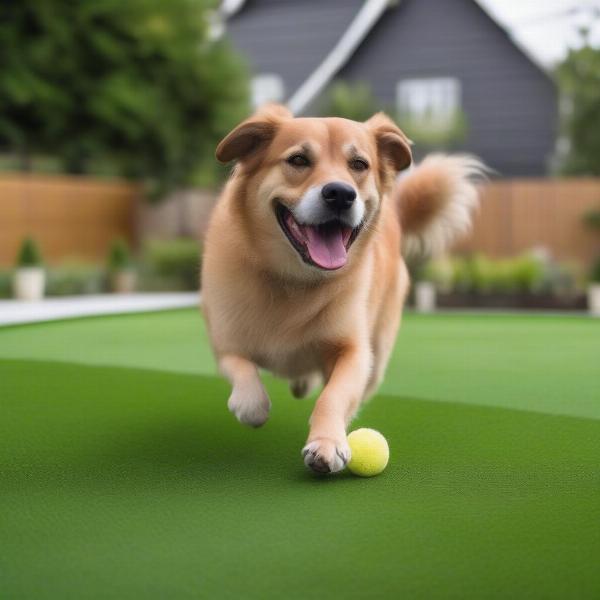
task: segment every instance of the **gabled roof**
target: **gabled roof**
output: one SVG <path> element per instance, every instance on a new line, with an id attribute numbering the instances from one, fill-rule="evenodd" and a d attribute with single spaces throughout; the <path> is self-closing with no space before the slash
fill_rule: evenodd
<path id="1" fill-rule="evenodd" d="M 286 89 L 285 98 L 289 98 L 318 68 L 344 34 L 363 5 L 365 0 L 246 0 L 242 8 L 227 19 L 226 29 L 236 49 L 243 55 L 251 57 L 255 72 L 262 74 L 277 74 L 283 78 Z"/>
<path id="2" fill-rule="evenodd" d="M 549 71 L 547 66 L 517 38 L 513 34 L 509 26 L 503 23 L 479 0 L 473 0 L 479 7 L 482 11 L 486 13 L 491 20 L 505 33 L 511 43 L 533 64 L 541 71 L 549 76 Z"/>
<path id="3" fill-rule="evenodd" d="M 352 21 L 337 43 L 317 68 L 311 74 L 288 100 L 288 105 L 293 114 L 302 113 L 306 108 L 320 93 L 349 59 L 374 26 L 389 5 L 389 0 L 367 0 Z"/>
<path id="4" fill-rule="evenodd" d="M 368 36 L 376 24 L 383 16 L 389 6 L 400 4 L 404 0 L 364 0 L 364 2 L 354 3 L 354 15 L 344 28 L 337 32 L 337 41 L 323 55 L 321 61 L 314 65 L 312 69 L 289 97 L 287 104 L 294 114 L 300 114 L 312 103 L 350 59 L 359 46 Z M 232 16 L 240 12 L 244 6 L 262 2 L 264 8 L 283 8 L 292 4 L 289 0 L 224 0 L 223 5 L 226 14 Z M 511 34 L 510 30 L 500 23 L 479 0 L 473 0 L 496 24 L 506 35 L 510 42 L 514 45 L 534 64 L 543 72 L 547 72 L 545 66 Z M 295 6 L 302 6 L 302 0 L 292 0 Z M 324 0 L 320 0 L 319 10 L 323 7 Z M 345 0 L 348 7 L 352 4 L 351 0 Z M 343 21 L 339 18 L 338 23 Z"/>

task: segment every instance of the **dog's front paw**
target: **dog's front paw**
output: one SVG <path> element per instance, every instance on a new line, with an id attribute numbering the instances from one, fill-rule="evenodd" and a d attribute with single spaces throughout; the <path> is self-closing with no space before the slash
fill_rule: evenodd
<path id="1" fill-rule="evenodd" d="M 318 438 L 311 441 L 303 448 L 302 453 L 305 465 L 314 471 L 320 473 L 334 473 L 343 470 L 349 461 L 351 456 L 350 448 L 345 439 L 336 441 L 328 438 Z"/>
<path id="2" fill-rule="evenodd" d="M 268 420 L 271 404 L 270 399 L 261 384 L 256 386 L 242 387 L 234 387 L 228 402 L 228 408 L 236 417 L 241 423 L 249 425 L 253 427 L 260 427 Z"/>

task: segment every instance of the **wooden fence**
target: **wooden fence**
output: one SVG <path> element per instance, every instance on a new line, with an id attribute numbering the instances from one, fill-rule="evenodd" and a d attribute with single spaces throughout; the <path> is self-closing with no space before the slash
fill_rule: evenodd
<path id="1" fill-rule="evenodd" d="M 137 186 L 127 182 L 74 177 L 13 174 L 0 174 L 0 265 L 5 267 L 13 264 L 21 242 L 25 236 L 32 236 L 38 241 L 45 259 L 51 263 L 64 258 L 73 257 L 94 260 L 104 260 L 111 241 L 119 236 L 132 241 L 134 237 L 136 207 L 139 191 Z"/>
<path id="2" fill-rule="evenodd" d="M 51 263 L 70 256 L 103 261 L 110 242 L 116 237 L 124 237 L 133 241 L 136 233 L 156 235 L 156 228 L 148 230 L 148 208 L 140 210 L 139 187 L 127 182 L 94 180 L 89 178 L 33 175 L 29 176 L 0 174 L 0 266 L 12 265 L 21 240 L 27 235 L 33 235 L 40 242 L 45 258 Z M 482 207 L 477 216 L 472 234 L 457 247 L 462 251 L 479 251 L 494 257 L 511 256 L 537 246 L 547 247 L 557 259 L 589 262 L 600 253 L 600 238 L 585 228 L 581 219 L 587 211 L 600 208 L 600 178 L 578 179 L 520 179 L 499 181 L 488 184 L 483 191 Z M 192 230 L 201 231 L 208 210 L 192 212 L 184 206 L 186 215 L 193 221 Z M 161 209 L 161 219 L 165 219 L 166 203 Z M 171 212 L 182 214 L 179 209 Z"/>
<path id="3" fill-rule="evenodd" d="M 535 247 L 546 247 L 556 259 L 582 261 L 588 263 L 600 254 L 600 237 L 587 229 L 583 222 L 583 215 L 590 210 L 600 210 L 600 178 L 575 178 L 571 179 L 517 179 L 492 182 L 483 189 L 481 209 L 476 217 L 471 235 L 458 246 L 457 250 L 476 251 L 495 257 L 511 256 Z"/>

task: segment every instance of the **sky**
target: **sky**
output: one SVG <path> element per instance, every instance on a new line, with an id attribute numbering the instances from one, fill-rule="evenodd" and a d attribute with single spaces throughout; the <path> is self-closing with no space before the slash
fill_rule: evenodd
<path id="1" fill-rule="evenodd" d="M 578 27 L 592 23 L 592 11 L 594 7 L 600 12 L 600 0 L 479 0 L 480 4 L 489 10 L 503 25 L 509 29 L 514 38 L 541 62 L 549 66 L 561 60 L 565 55 L 568 48 L 579 45 Z M 600 45 L 600 19 L 596 19 L 592 32 L 591 39 L 594 44 Z"/>

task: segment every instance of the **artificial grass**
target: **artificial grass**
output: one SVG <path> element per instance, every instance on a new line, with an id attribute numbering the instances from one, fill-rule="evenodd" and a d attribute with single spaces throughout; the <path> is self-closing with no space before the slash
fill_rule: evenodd
<path id="1" fill-rule="evenodd" d="M 211 373 L 199 318 L 192 311 L 85 320 L 0 330 L 0 452 L 0 596 L 8 598 L 471 598 L 596 598 L 600 593 L 600 534 L 600 420 L 541 413 L 543 396 L 533 398 L 533 412 L 476 405 L 479 385 L 500 402 L 508 388 L 524 410 L 536 384 L 550 391 L 542 365 L 552 363 L 551 384 L 559 387 L 550 399 L 597 391 L 597 367 L 584 356 L 598 338 L 598 324 L 586 320 L 456 317 L 407 318 L 386 389 L 417 389 L 426 394 L 382 395 L 366 406 L 355 425 L 379 428 L 391 443 L 390 467 L 379 478 L 316 477 L 304 470 L 300 455 L 312 402 L 292 400 L 283 383 L 268 380 L 274 411 L 266 427 L 256 431 L 241 427 L 225 409 L 228 387 L 222 380 L 202 373 Z M 529 346 L 531 368 L 515 363 L 529 378 L 525 383 L 510 370 L 503 379 L 501 364 L 512 364 L 510 333 Z M 475 357 L 477 384 L 455 385 L 449 390 L 471 404 L 455 403 L 446 394 L 453 364 L 457 381 L 469 377 L 469 354 L 487 351 L 499 364 L 491 367 L 483 357 Z M 560 363 L 546 343 L 556 335 L 571 348 Z M 410 370 L 430 360 L 427 383 Z M 576 409 L 584 412 L 597 407 L 591 400 Z M 435 393 L 444 402 L 423 400 Z M 411 350 L 400 349 L 409 339 Z"/>
<path id="2" fill-rule="evenodd" d="M 583 417 L 600 418 L 600 380 L 598 376 L 600 347 L 600 320 L 581 317 L 558 317 L 507 315 L 442 315 L 424 316 L 406 314 L 381 393 L 450 402 L 504 407 Z M 47 360 L 97 365 L 109 365 L 188 373 L 215 375 L 216 371 L 203 321 L 197 309 L 85 319 L 0 329 L 0 358 Z"/>

